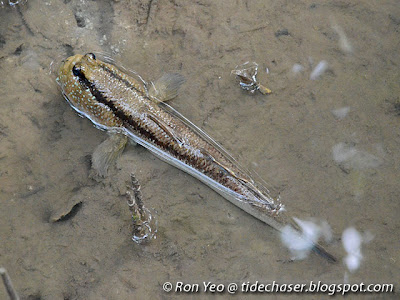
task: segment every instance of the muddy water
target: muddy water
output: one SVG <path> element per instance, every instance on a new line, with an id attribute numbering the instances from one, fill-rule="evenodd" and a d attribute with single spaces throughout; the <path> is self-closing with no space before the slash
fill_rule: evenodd
<path id="1" fill-rule="evenodd" d="M 176 294 L 163 292 L 163 282 L 203 283 L 255 282 L 306 283 L 312 280 L 327 283 L 399 283 L 400 274 L 399 169 L 400 123 L 399 50 L 400 10 L 396 1 L 375 2 L 331 1 L 123 1 L 33 1 L 14 7 L 4 6 L 0 11 L 0 68 L 1 72 L 0 153 L 0 264 L 8 269 L 18 293 L 25 299 L 153 299 L 176 298 Z M 108 136 L 73 111 L 62 97 L 49 70 L 49 65 L 75 53 L 85 53 L 91 51 L 107 52 L 124 65 L 135 70 L 147 80 L 155 80 L 166 72 L 180 72 L 187 80 L 179 97 L 169 103 L 211 135 L 279 191 L 287 209 L 299 218 L 325 220 L 332 226 L 334 237 L 328 249 L 340 259 L 339 263 L 332 265 L 313 255 L 302 261 L 288 262 L 290 254 L 273 230 L 235 207 L 192 177 L 160 161 L 140 146 L 129 146 L 111 169 L 107 178 L 97 181 L 90 176 L 90 159 L 92 151 Z M 131 241 L 132 223 L 124 195 L 132 171 L 141 183 L 145 204 L 157 212 L 158 238 L 145 245 L 137 245 Z M 341 261 L 345 255 L 341 241 L 341 232 L 351 226 L 375 237 L 372 241 L 362 246 L 363 260 L 357 272 L 349 273 Z M 230 73 L 235 66 L 246 61 L 256 61 L 260 66 L 258 79 L 273 91 L 272 95 L 249 94 L 241 89 Z M 310 80 L 311 71 L 322 59 L 328 63 L 328 69 L 315 80 Z M 346 115 L 335 115 L 332 111 L 341 108 L 350 109 Z M 292 71 L 294 64 L 300 64 L 304 69 L 297 74 Z M 69 217 L 59 222 L 51 222 L 65 214 Z M 5 290 L 0 287 L 0 299 L 6 299 Z M 200 292 L 197 298 L 211 296 Z M 259 299 L 263 295 L 246 295 Z"/>

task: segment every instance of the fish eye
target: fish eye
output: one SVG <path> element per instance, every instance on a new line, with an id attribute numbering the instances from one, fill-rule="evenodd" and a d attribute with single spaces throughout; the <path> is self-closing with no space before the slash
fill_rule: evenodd
<path id="1" fill-rule="evenodd" d="M 74 67 L 73 65 L 72 72 L 75 76 L 80 76 L 82 73 L 80 68 L 75 65 Z"/>
<path id="2" fill-rule="evenodd" d="M 90 57 L 94 60 L 96 60 L 96 57 L 94 53 L 87 53 L 86 55 Z"/>

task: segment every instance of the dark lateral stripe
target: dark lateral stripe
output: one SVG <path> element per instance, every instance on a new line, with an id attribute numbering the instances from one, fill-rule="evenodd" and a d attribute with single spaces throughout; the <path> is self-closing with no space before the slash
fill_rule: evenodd
<path id="1" fill-rule="evenodd" d="M 114 115 L 125 123 L 130 125 L 134 130 L 147 140 L 151 141 L 169 153 L 183 162 L 185 162 L 206 174 L 211 178 L 225 186 L 228 184 L 228 178 L 221 173 L 219 165 L 209 170 L 207 170 L 206 165 L 202 165 L 206 163 L 200 159 L 198 159 L 194 156 L 184 152 L 175 150 L 173 146 L 176 142 L 174 143 L 165 142 L 159 139 L 151 132 L 141 126 L 128 114 L 119 108 L 100 91 L 96 88 L 95 84 L 89 81 L 81 71 L 78 76 L 80 84 L 86 89 L 89 89 L 98 102 L 103 104 L 110 108 Z M 230 187 L 235 191 L 241 193 L 237 186 Z"/>
<path id="2" fill-rule="evenodd" d="M 156 137 L 153 133 L 140 126 L 131 116 L 127 114 L 122 110 L 120 109 L 101 92 L 96 88 L 94 84 L 89 81 L 82 72 L 78 75 L 79 81 L 82 86 L 86 89 L 88 88 L 97 101 L 105 105 L 110 108 L 114 115 L 125 123 L 129 124 L 134 130 L 138 132 L 147 139 L 155 143 L 162 148 L 167 150 L 176 156 L 180 156 L 168 143 L 164 143 L 158 139 Z"/>

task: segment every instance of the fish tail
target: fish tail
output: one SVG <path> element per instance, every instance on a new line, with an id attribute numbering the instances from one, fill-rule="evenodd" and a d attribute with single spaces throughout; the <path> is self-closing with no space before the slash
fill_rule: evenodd
<path id="1" fill-rule="evenodd" d="M 286 215 L 282 215 L 280 219 L 279 219 L 281 226 L 278 230 L 282 233 L 283 224 L 287 225 L 291 227 L 301 236 L 303 231 L 301 227 L 300 228 L 299 220 L 287 214 Z M 336 257 L 330 253 L 321 245 L 317 242 L 315 241 L 311 249 L 312 251 L 328 261 L 328 262 L 332 263 L 336 263 L 338 261 Z"/>
<path id="2" fill-rule="evenodd" d="M 326 259 L 328 262 L 332 263 L 336 263 L 337 261 L 336 257 L 331 254 L 320 245 L 316 243 L 312 249 L 315 253 Z"/>

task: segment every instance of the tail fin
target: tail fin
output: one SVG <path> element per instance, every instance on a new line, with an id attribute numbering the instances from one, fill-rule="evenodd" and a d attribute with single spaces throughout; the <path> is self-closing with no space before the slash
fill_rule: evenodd
<path id="1" fill-rule="evenodd" d="M 336 257 L 331 254 L 320 245 L 318 244 L 316 244 L 312 249 L 315 253 L 326 259 L 328 262 L 332 263 L 336 263 L 337 261 Z"/>
<path id="2" fill-rule="evenodd" d="M 320 231 L 319 226 L 311 222 L 301 220 L 290 216 L 288 214 L 284 215 L 281 215 L 279 220 L 281 224 L 286 224 L 278 229 L 281 233 L 282 242 L 288 247 L 292 254 L 296 255 L 298 250 L 301 255 L 303 250 L 307 252 L 311 250 L 326 260 L 331 263 L 336 263 L 337 261 L 336 257 L 328 252 L 323 246 L 318 243 L 318 239 L 320 235 Z M 297 245 L 297 241 L 300 240 L 300 244 Z"/>

